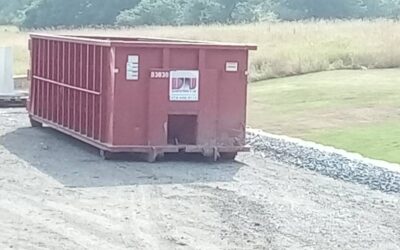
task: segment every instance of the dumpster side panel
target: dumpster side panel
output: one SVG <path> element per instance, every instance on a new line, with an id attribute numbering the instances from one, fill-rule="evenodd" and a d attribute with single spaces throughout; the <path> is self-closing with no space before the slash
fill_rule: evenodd
<path id="1" fill-rule="evenodd" d="M 102 142 L 108 142 L 106 123 L 107 117 L 102 114 L 109 114 L 107 107 L 107 100 L 104 91 L 110 83 L 109 52 L 109 48 L 100 45 L 82 44 L 78 42 L 57 40 L 49 38 L 32 38 L 30 47 L 31 51 L 31 79 L 30 100 L 28 110 L 33 119 L 37 118 L 56 127 L 61 129 L 65 132 L 80 136 L 90 140 Z"/>
<path id="2" fill-rule="evenodd" d="M 197 49 L 169 49 L 169 60 L 166 58 L 169 62 L 169 67 L 172 69 L 196 70 L 199 69 L 199 50 Z"/>
<path id="3" fill-rule="evenodd" d="M 122 47 L 116 49 L 116 80 L 114 102 L 113 145 L 139 145 L 162 146 L 168 145 L 168 115 L 193 115 L 197 117 L 196 145 L 204 147 L 227 146 L 244 146 L 244 135 L 246 112 L 246 95 L 247 81 L 246 77 L 247 65 L 247 50 L 186 49 L 152 48 L 130 48 Z M 151 78 L 151 72 L 169 72 L 173 70 L 199 70 L 199 100 L 182 102 L 169 100 L 169 78 Z M 128 79 L 129 56 L 138 56 L 138 75 L 136 80 Z M 236 72 L 226 72 L 226 62 L 237 62 L 238 67 Z"/>
<path id="4" fill-rule="evenodd" d="M 152 78 L 149 80 L 150 88 L 148 93 L 149 97 L 148 122 L 149 131 L 148 136 L 148 141 L 149 145 L 168 145 L 168 117 L 172 115 L 189 116 L 193 116 L 197 117 L 197 124 L 198 130 L 196 134 L 197 138 L 202 138 L 200 131 L 202 131 L 200 118 L 201 116 L 201 101 L 191 102 L 180 102 L 170 101 L 169 91 L 170 85 L 170 77 L 162 79 Z M 201 67 L 202 69 L 202 63 L 200 59 L 201 50 L 197 49 L 174 49 L 164 48 L 162 58 L 162 67 L 158 69 L 150 69 L 150 72 L 170 72 L 176 70 L 200 70 L 200 82 L 202 78 Z M 199 140 L 196 141 L 199 145 Z"/>
<path id="5" fill-rule="evenodd" d="M 207 52 L 207 67 L 217 69 L 221 74 L 218 83 L 218 115 L 217 113 L 218 123 L 217 131 L 218 145 L 231 146 L 238 146 L 245 145 L 246 108 L 247 94 L 247 81 L 248 59 L 248 50 L 211 50 Z M 236 67 L 227 70 L 227 65 L 237 65 L 237 69 Z"/>
<path id="6" fill-rule="evenodd" d="M 217 115 L 218 111 L 217 107 L 219 95 L 218 91 L 218 87 L 219 73 L 217 70 L 204 69 L 201 71 L 200 84 L 200 96 L 198 124 L 198 136 L 197 140 L 199 145 L 203 145 L 209 147 L 213 147 L 217 145 L 217 128 L 218 120 Z"/>
<path id="7" fill-rule="evenodd" d="M 163 56 L 163 67 L 160 71 L 167 71 L 180 70 L 184 71 L 199 70 L 199 101 L 187 101 L 183 102 L 175 101 L 171 101 L 169 95 L 170 79 L 151 79 L 150 83 L 149 100 L 149 108 L 148 112 L 149 116 L 148 122 L 149 130 L 148 136 L 149 140 L 149 145 L 168 145 L 168 118 L 170 115 L 189 116 L 193 116 L 197 117 L 196 140 L 196 145 L 202 147 L 211 147 L 216 144 L 216 119 L 217 109 L 215 109 L 217 102 L 217 88 L 218 72 L 214 70 L 207 70 L 205 66 L 205 58 L 206 54 L 204 49 L 165 49 Z M 186 126 L 189 124 L 181 124 L 181 126 Z"/>
<path id="8" fill-rule="evenodd" d="M 167 145 L 168 115 L 197 115 L 198 126 L 197 131 L 197 145 L 216 145 L 217 111 L 217 95 L 219 71 L 206 68 L 206 54 L 204 49 L 172 49 L 118 48 L 117 64 L 118 72 L 116 79 L 116 86 L 114 124 L 114 137 L 113 144 L 118 145 Z M 169 72 L 173 70 L 199 70 L 200 74 L 199 81 L 199 101 L 175 102 L 169 100 L 169 78 L 150 78 L 151 72 Z M 138 80 L 127 80 L 127 64 L 129 55 L 139 55 L 139 75 Z"/>
<path id="9" fill-rule="evenodd" d="M 150 68 L 162 68 L 162 56 L 163 52 L 162 48 L 156 49 L 137 48 L 133 47 L 131 48 L 122 47 L 116 49 L 116 67 L 119 71 L 116 75 L 114 103 L 114 114 L 113 143 L 116 145 L 148 145 L 148 132 L 154 129 L 148 124 L 149 116 L 149 92 L 152 87 L 157 88 L 158 85 L 153 85 L 150 81 Z M 138 75 L 136 80 L 133 75 L 128 76 L 129 64 L 129 57 L 138 57 Z M 163 93 L 167 93 L 167 90 L 162 90 L 155 96 L 151 96 L 151 98 L 159 99 L 163 97 Z M 161 119 L 159 111 L 157 114 L 152 114 L 150 118 Z M 152 121 L 150 124 L 163 126 L 155 123 L 156 121 Z"/>

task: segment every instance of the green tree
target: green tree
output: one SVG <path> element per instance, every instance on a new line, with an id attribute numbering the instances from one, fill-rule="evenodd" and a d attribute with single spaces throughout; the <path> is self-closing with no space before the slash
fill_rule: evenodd
<path id="1" fill-rule="evenodd" d="M 277 6 L 275 2 L 263 0 L 247 0 L 249 1 L 244 1 L 237 4 L 231 15 L 232 21 L 238 23 L 251 22 L 268 21 L 272 21 L 277 19 L 275 12 Z"/>
<path id="2" fill-rule="evenodd" d="M 363 0 L 362 2 L 362 6 L 364 10 L 362 17 L 379 17 L 383 15 L 384 15 L 384 10 L 383 1 L 381 0 Z"/>
<path id="3" fill-rule="evenodd" d="M 360 17 L 363 11 L 362 4 L 364 3 L 360 0 L 301 0 L 282 0 L 282 5 L 287 8 L 294 11 L 298 15 L 294 17 L 299 19 L 304 18 L 347 18 Z M 292 19 L 291 17 L 283 16 L 285 18 Z"/>
<path id="4" fill-rule="evenodd" d="M 399 18 L 400 14 L 400 0 L 382 0 L 382 11 L 386 17 L 393 18 Z"/>
<path id="5" fill-rule="evenodd" d="M 361 18 L 366 17 L 370 18 L 381 17 L 398 18 L 400 14 L 400 0 L 0 0 L 0 24 L 20 23 L 23 28 L 38 28 L 63 26 L 110 25 L 168 25 L 222 23 L 234 23 L 268 21 L 277 19 L 292 20 L 314 18 L 320 19 L 329 18 Z"/>
<path id="6" fill-rule="evenodd" d="M 17 23 L 20 17 L 20 11 L 21 11 L 29 5 L 33 0 L 12 0 L 14 1 L 6 0 L 0 0 L 0 24 L 12 24 Z"/>
<path id="7" fill-rule="evenodd" d="M 182 19 L 182 7 L 185 1 L 181 0 L 142 0 L 136 7 L 128 10 L 122 11 L 117 18 L 117 25 L 126 25 L 130 26 L 139 25 L 173 25 L 180 24 Z"/>
<path id="8" fill-rule="evenodd" d="M 115 23 L 117 17 L 121 11 L 135 7 L 141 0 L 114 0 L 110 1 L 98 0 L 87 0 L 82 7 L 81 16 L 80 14 L 79 20 L 85 20 L 86 23 L 91 24 L 111 24 Z"/>
<path id="9" fill-rule="evenodd" d="M 226 21 L 222 19 L 221 14 L 223 10 L 223 5 L 216 1 L 208 0 L 192 0 L 187 2 L 183 9 L 183 22 L 186 24 L 205 24 Z"/>
<path id="10" fill-rule="evenodd" d="M 187 24 L 221 23 L 247 22 L 264 20 L 273 18 L 272 10 L 274 5 L 272 1 L 268 0 L 189 0 L 185 6 L 184 11 L 184 22 Z"/>
<path id="11" fill-rule="evenodd" d="M 218 3 L 223 6 L 222 11 L 220 14 L 221 20 L 222 20 L 229 22 L 233 20 L 232 15 L 235 10 L 238 6 L 240 4 L 247 4 L 248 2 L 248 0 L 217 0 Z"/>
<path id="12" fill-rule="evenodd" d="M 46 27 L 69 26 L 100 25 L 110 25 L 115 23 L 116 17 L 122 10 L 134 7 L 140 0 L 115 0 L 111 1 L 97 0 L 36 0 L 25 10 L 25 17 L 21 25 L 23 28 L 39 28 Z"/>

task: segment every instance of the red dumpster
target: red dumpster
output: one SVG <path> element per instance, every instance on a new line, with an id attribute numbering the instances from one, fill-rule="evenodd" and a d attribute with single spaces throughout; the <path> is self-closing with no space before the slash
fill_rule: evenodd
<path id="1" fill-rule="evenodd" d="M 181 152 L 201 153 L 208 157 L 220 158 L 234 158 L 238 152 L 247 150 L 245 143 L 247 78 L 249 50 L 255 50 L 256 46 L 164 39 L 144 38 L 62 36 L 38 34 L 31 34 L 29 45 L 31 56 L 31 67 L 29 75 L 31 82 L 28 110 L 32 126 L 40 126 L 46 124 L 60 131 L 99 148 L 102 155 L 106 157 L 115 152 L 136 152 L 145 154 L 150 162 L 165 153 Z"/>

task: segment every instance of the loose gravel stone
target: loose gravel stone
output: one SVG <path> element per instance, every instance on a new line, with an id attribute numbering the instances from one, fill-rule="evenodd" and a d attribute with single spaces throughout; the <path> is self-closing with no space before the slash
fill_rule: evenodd
<path id="1" fill-rule="evenodd" d="M 326 151 L 320 147 L 315 147 L 296 142 L 283 138 L 279 138 L 275 136 L 270 136 L 265 133 L 260 133 L 249 129 L 247 136 L 247 143 L 251 145 L 254 151 L 262 152 L 263 156 L 272 160 L 302 168 L 304 168 L 321 173 L 323 175 L 349 182 L 365 185 L 374 190 L 379 190 L 388 193 L 400 193 L 400 172 L 391 171 L 373 164 L 357 159 L 353 159 L 344 154 Z"/>

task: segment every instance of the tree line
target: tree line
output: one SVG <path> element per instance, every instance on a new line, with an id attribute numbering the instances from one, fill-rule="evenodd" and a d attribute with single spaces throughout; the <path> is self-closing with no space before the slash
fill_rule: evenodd
<path id="1" fill-rule="evenodd" d="M 193 25 L 217 23 L 242 23 L 266 21 L 314 19 L 327 19 L 376 18 L 380 17 L 391 18 L 398 18 L 400 14 L 400 0 L 11 0 L 0 0 L 0 24 L 14 24 L 23 28 L 74 27 L 93 25 L 137 26 L 142 25 Z"/>

